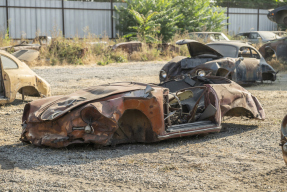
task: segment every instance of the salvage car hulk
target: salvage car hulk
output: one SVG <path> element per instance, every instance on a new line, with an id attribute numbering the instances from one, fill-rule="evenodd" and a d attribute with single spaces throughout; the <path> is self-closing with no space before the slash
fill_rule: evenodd
<path id="1" fill-rule="evenodd" d="M 181 40 L 176 43 L 179 45 L 187 45 L 191 57 L 178 56 L 167 63 L 161 70 L 159 76 L 161 82 L 162 82 L 177 78 L 187 74 L 192 77 L 197 75 L 204 76 L 208 74 L 218 76 L 226 77 L 240 84 L 251 84 L 257 81 L 261 81 L 262 82 L 266 80 L 275 81 L 276 79 L 276 71 L 270 66 L 256 49 L 248 44 L 236 42 L 214 42 L 205 45 L 196 41 L 186 39 L 188 40 Z"/>
<path id="2" fill-rule="evenodd" d="M 24 109 L 21 140 L 39 146 L 46 146 L 58 148 L 67 146 L 76 143 L 92 143 L 99 146 L 112 145 L 123 143 L 148 142 L 155 142 L 166 139 L 204 133 L 215 132 L 219 132 L 221 128 L 221 120 L 223 116 L 245 116 L 262 120 L 266 117 L 260 102 L 246 90 L 239 85 L 225 78 L 219 77 L 197 77 L 191 78 L 187 76 L 182 79 L 177 81 L 169 81 L 159 85 L 153 85 L 129 82 L 107 84 L 84 89 L 66 96 L 56 96 L 37 100 L 27 104 Z"/>

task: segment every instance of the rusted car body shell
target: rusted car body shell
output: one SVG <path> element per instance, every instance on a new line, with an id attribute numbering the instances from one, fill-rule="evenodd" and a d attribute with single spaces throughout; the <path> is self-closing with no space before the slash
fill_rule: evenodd
<path id="1" fill-rule="evenodd" d="M 193 40 L 182 40 L 186 41 L 181 44 L 187 44 L 188 46 L 191 57 L 178 56 L 170 61 L 161 69 L 159 77 L 161 82 L 181 78 L 181 76 L 188 74 L 192 77 L 198 75 L 198 71 L 205 71 L 205 73 L 210 75 L 226 77 L 240 84 L 251 84 L 257 81 L 262 81 L 267 80 L 276 81 L 276 72 L 271 66 L 267 64 L 263 57 L 258 53 L 261 59 L 251 58 L 245 58 L 242 60 L 237 57 L 225 57 L 212 48 Z M 224 45 L 233 46 L 239 51 L 240 46 L 242 46 L 255 49 L 250 45 L 237 42 L 219 42 L 217 43 L 210 43 L 210 45 L 218 45 L 216 44 Z M 209 58 L 208 56 L 201 58 L 197 56 L 201 54 L 210 55 L 215 55 Z M 161 73 L 163 70 L 166 74 L 166 78 L 161 77 Z"/>
<path id="2" fill-rule="evenodd" d="M 280 146 L 282 146 L 283 159 L 286 165 L 287 165 L 287 115 L 286 115 L 283 120 L 281 126 L 281 137 Z"/>
<path id="3" fill-rule="evenodd" d="M 111 84 L 93 87 L 79 91 L 67 96 L 56 96 L 42 99 L 26 104 L 23 115 L 23 130 L 20 141 L 31 143 L 38 146 L 46 146 L 58 148 L 67 146 L 76 143 L 93 143 L 100 146 L 107 145 L 113 145 L 121 143 L 148 142 L 155 142 L 166 139 L 171 138 L 211 132 L 219 132 L 221 128 L 221 116 L 238 107 L 243 108 L 258 119 L 265 119 L 264 111 L 258 101 L 252 97 L 250 93 L 243 89 L 237 89 L 238 84 L 225 85 L 231 87 L 231 92 L 225 91 L 224 85 L 206 85 L 198 87 L 192 87 L 189 89 L 202 89 L 204 94 L 204 105 L 208 106 L 211 104 L 215 107 L 216 111 L 212 116 L 208 117 L 208 123 L 204 121 L 195 122 L 190 124 L 174 125 L 169 125 L 169 120 L 167 108 L 169 99 L 169 89 L 163 87 L 143 84 L 139 83 L 115 83 Z M 151 86 L 153 89 L 148 95 L 145 91 L 147 86 Z M 177 128 L 180 126 L 186 126 L 183 128 Z"/>
<path id="4" fill-rule="evenodd" d="M 0 51 L 0 56 L 2 55 L 14 61 L 18 66 L 18 68 L 12 69 L 3 69 L 1 62 L 0 65 L 2 73 L 1 75 L 0 73 L 0 79 L 2 76 L 2 81 L 0 82 L 3 82 L 2 86 L 4 86 L 4 95 L 0 100 L 0 104 L 10 103 L 14 101 L 16 97 L 17 92 L 29 96 L 49 96 L 51 95 L 51 91 L 50 86 L 44 79 L 39 76 L 34 72 L 24 63 L 12 55 L 4 51 Z"/>
<path id="5" fill-rule="evenodd" d="M 283 38 L 278 39 L 265 44 L 259 48 L 259 50 L 262 55 L 265 59 L 271 59 L 274 53 L 276 57 L 276 58 L 281 60 L 286 61 L 287 59 L 287 37 L 283 37 Z"/>
<path id="6" fill-rule="evenodd" d="M 135 51 L 140 51 L 142 48 L 142 43 L 139 41 L 130 41 L 132 42 L 127 42 L 115 44 L 112 48 L 113 51 L 120 50 L 124 51 L 130 54 L 134 52 Z"/>

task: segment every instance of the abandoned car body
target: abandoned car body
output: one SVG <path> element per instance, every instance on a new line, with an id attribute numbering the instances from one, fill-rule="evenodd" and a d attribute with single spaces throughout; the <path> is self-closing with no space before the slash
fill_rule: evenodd
<path id="1" fill-rule="evenodd" d="M 259 48 L 259 50 L 262 55 L 265 59 L 272 59 L 273 55 L 275 55 L 276 59 L 279 59 L 285 61 L 287 60 L 287 37 L 282 37 L 284 38 L 277 39 L 265 44 Z"/>
<path id="2" fill-rule="evenodd" d="M 193 39 L 201 39 L 205 42 L 216 41 L 230 41 L 227 36 L 223 33 L 219 32 L 191 32 L 193 33 L 189 33 L 190 38 Z"/>
<path id="3" fill-rule="evenodd" d="M 21 93 L 23 100 L 25 95 L 30 96 L 34 96 L 38 97 L 43 96 L 51 96 L 50 86 L 47 82 L 30 69 L 27 65 L 19 60 L 19 59 L 23 60 L 27 59 L 28 60 L 36 56 L 33 50 L 21 50 L 16 52 L 12 55 L 4 51 L 0 51 L 0 58 L 1 56 L 0 63 L 0 104 L 10 103 L 14 101 L 16 97 L 17 92 Z"/>
<path id="4" fill-rule="evenodd" d="M 285 24 L 283 25 L 287 26 L 287 6 L 285 5 L 286 6 L 282 6 L 275 9 L 270 10 L 268 14 L 267 15 L 268 19 L 278 24 Z"/>
<path id="5" fill-rule="evenodd" d="M 116 83 L 98 86 L 85 89 L 66 96 L 56 96 L 37 100 L 27 104 L 24 108 L 21 141 L 31 143 L 38 146 L 46 146 L 58 148 L 70 145 L 76 143 L 92 143 L 98 146 L 113 145 L 124 143 L 147 142 L 156 142 L 165 139 L 211 132 L 219 132 L 221 128 L 221 117 L 225 115 L 238 116 L 242 115 L 261 120 L 265 118 L 264 110 L 256 98 L 243 88 L 237 84 L 227 79 L 218 77 L 208 77 L 201 83 L 194 78 L 185 77 L 187 78 L 180 81 L 174 81 L 166 82 L 160 86 L 137 83 Z M 177 83 L 176 87 L 181 87 L 181 90 L 177 89 L 174 93 L 170 92 L 168 87 L 174 90 L 174 83 Z M 217 83 L 227 83 L 225 84 L 204 84 L 205 81 Z M 190 86 L 191 82 L 195 82 L 195 87 Z"/>
<path id="6" fill-rule="evenodd" d="M 165 65 L 161 70 L 159 76 L 161 82 L 167 81 L 172 79 L 176 79 L 181 76 L 187 74 L 193 77 L 197 75 L 204 76 L 208 74 L 216 76 L 228 77 L 230 79 L 240 84 L 247 84 L 267 80 L 276 81 L 276 71 L 270 66 L 256 49 L 248 44 L 235 42 L 215 42 L 205 45 L 193 40 L 182 40 L 177 42 L 177 44 L 182 45 L 187 44 L 189 51 L 191 57 L 177 56 Z"/>
<path id="7" fill-rule="evenodd" d="M 236 35 L 236 37 L 244 38 L 246 40 L 252 44 L 254 44 L 258 43 L 263 42 L 265 43 L 275 39 L 279 38 L 281 37 L 277 35 L 272 31 L 252 31 L 248 32 L 243 32 Z"/>
<path id="8" fill-rule="evenodd" d="M 279 145 L 282 146 L 283 159 L 284 159 L 286 166 L 287 164 L 287 115 L 286 115 L 283 120 L 281 124 L 281 141 Z"/>

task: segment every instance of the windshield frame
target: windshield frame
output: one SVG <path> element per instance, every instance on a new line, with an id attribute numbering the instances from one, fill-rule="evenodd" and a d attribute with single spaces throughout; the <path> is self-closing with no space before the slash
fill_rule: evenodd
<path id="1" fill-rule="evenodd" d="M 221 54 L 225 57 L 238 58 L 238 47 L 233 45 L 227 44 L 213 43 L 209 44 L 206 44 L 206 45 L 215 50 Z M 227 46 L 235 48 L 236 51 L 234 56 L 229 56 L 231 55 L 227 56 L 214 47 L 213 48 L 213 44 L 215 46 Z"/>

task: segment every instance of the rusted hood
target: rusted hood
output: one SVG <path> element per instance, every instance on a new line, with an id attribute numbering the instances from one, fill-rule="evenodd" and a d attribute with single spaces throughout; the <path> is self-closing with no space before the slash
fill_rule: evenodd
<path id="1" fill-rule="evenodd" d="M 53 120 L 62 116 L 66 113 L 79 106 L 87 103 L 91 101 L 100 100 L 104 100 L 110 96 L 114 96 L 114 98 L 120 97 L 122 93 L 129 92 L 134 90 L 145 89 L 147 85 L 145 84 L 123 82 L 125 83 L 116 83 L 97 86 L 84 89 L 71 94 L 66 96 L 56 96 L 38 100 L 28 103 L 25 107 L 25 112 L 23 115 L 23 119 L 28 119 L 29 122 L 37 122 L 49 120 Z"/>
<path id="2" fill-rule="evenodd" d="M 215 50 L 197 41 L 188 39 L 183 39 L 185 40 L 180 40 L 176 42 L 176 44 L 181 45 L 187 44 L 189 52 L 191 57 L 197 57 L 197 56 L 205 54 L 217 56 L 215 57 L 220 58 L 224 56 Z"/>

